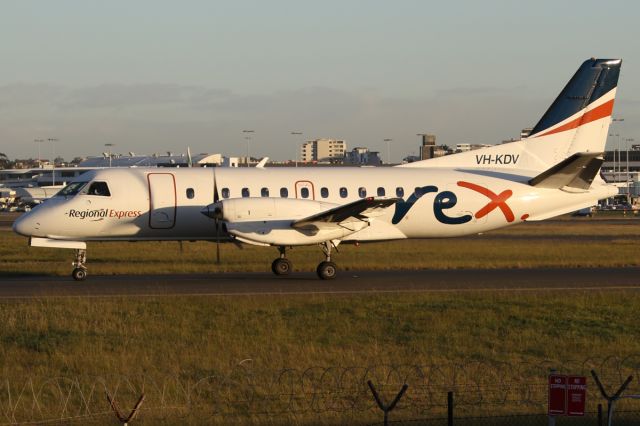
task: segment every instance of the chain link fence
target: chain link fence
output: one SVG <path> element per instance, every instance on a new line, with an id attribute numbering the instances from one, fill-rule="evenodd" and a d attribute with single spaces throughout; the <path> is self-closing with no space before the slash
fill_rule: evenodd
<path id="1" fill-rule="evenodd" d="M 174 376 L 141 375 L 124 377 L 120 375 L 0 378 L 0 424 L 74 423 L 79 424 L 113 422 L 116 418 L 107 397 L 116 402 L 126 417 L 143 394 L 144 400 L 132 424 L 195 424 L 210 423 L 229 424 L 381 424 L 383 415 L 368 383 L 373 385 L 382 403 L 389 405 L 406 384 L 406 390 L 388 414 L 389 424 L 418 425 L 446 425 L 448 420 L 447 394 L 452 391 L 455 425 L 546 425 L 547 377 L 552 368 L 562 373 L 590 376 L 590 370 L 596 370 L 603 384 L 614 391 L 631 374 L 634 378 L 624 395 L 640 394 L 640 385 L 637 380 L 640 367 L 640 354 L 622 358 L 612 357 L 601 360 L 589 359 L 578 362 L 524 362 L 513 364 L 494 362 L 471 361 L 414 365 L 392 365 L 337 367 L 288 368 L 268 371 L 254 369 L 250 362 L 244 362 L 226 372 L 200 377 L 185 374 Z M 587 409 L 590 413 L 584 418 L 557 418 L 557 425 L 597 425 L 597 403 L 606 405 L 592 379 L 588 384 Z M 617 404 L 614 425 L 640 424 L 640 401 L 623 399 Z"/>

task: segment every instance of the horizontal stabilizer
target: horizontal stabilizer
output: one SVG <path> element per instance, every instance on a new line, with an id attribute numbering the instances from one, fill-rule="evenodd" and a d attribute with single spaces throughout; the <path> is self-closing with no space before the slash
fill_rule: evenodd
<path id="1" fill-rule="evenodd" d="M 541 188 L 557 189 L 565 187 L 580 189 L 585 190 L 589 188 L 593 180 L 597 174 L 604 160 L 601 153 L 576 153 L 530 180 L 529 185 Z"/>
<path id="2" fill-rule="evenodd" d="M 328 210 L 293 222 L 291 226 L 296 229 L 302 229 L 314 224 L 323 223 L 327 224 L 332 223 L 338 224 L 347 221 L 350 219 L 357 220 L 361 220 L 367 217 L 373 216 L 378 211 L 386 208 L 401 200 L 396 198 L 388 199 L 377 199 L 372 197 L 368 197 L 345 205 L 333 208 Z"/>

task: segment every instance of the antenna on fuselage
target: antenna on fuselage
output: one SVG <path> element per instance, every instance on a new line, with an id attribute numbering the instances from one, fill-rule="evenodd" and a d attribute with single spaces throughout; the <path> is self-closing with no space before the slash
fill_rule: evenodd
<path id="1" fill-rule="evenodd" d="M 191 154 L 190 147 L 187 147 L 187 155 L 188 159 L 187 161 L 188 167 L 193 167 L 192 157 Z"/>

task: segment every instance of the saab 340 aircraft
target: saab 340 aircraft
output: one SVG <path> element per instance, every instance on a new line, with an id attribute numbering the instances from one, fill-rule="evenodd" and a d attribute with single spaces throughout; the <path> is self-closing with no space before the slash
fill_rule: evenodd
<path id="1" fill-rule="evenodd" d="M 278 248 L 280 256 L 273 261 L 272 270 L 277 275 L 286 275 L 293 269 L 285 250 L 295 246 L 319 244 L 326 258 L 316 268 L 321 279 L 335 278 L 337 268 L 331 257 L 332 249 L 341 243 L 460 236 L 479 233 L 527 221 L 538 221 L 594 205 L 598 200 L 616 195 L 618 189 L 605 183 L 599 175 L 622 60 L 590 59 L 583 63 L 526 139 L 473 151 L 386 168 L 264 168 L 262 163 L 256 168 L 107 169 L 88 172 L 78 177 L 53 197 L 18 219 L 12 227 L 16 233 L 29 237 L 30 246 L 76 249 L 73 277 L 82 281 L 86 276 L 86 241 L 188 240 L 231 241 Z"/>

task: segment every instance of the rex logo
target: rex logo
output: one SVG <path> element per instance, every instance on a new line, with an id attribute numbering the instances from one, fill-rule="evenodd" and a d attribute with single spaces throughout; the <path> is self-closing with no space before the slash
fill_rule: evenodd
<path id="1" fill-rule="evenodd" d="M 513 192 L 510 190 L 506 190 L 497 195 L 492 191 L 479 185 L 463 181 L 459 181 L 457 184 L 459 186 L 473 190 L 485 196 L 490 199 L 489 203 L 475 213 L 475 217 L 479 219 L 487 215 L 496 208 L 500 209 L 509 223 L 513 222 L 515 218 L 511 208 L 507 205 L 506 200 L 512 196 Z"/>
<path id="2" fill-rule="evenodd" d="M 472 215 L 453 216 L 449 216 L 445 211 L 454 207 L 457 203 L 458 199 L 455 193 L 451 191 L 444 191 L 440 192 L 437 186 L 430 185 L 417 188 L 406 200 L 396 203 L 394 215 L 392 219 L 392 224 L 397 224 L 402 220 L 417 201 L 426 194 L 431 193 L 436 193 L 433 203 L 433 209 L 436 219 L 441 223 L 454 225 L 467 223 L 472 220 Z M 477 192 L 487 197 L 490 201 L 474 214 L 478 220 L 486 216 L 495 209 L 500 209 L 508 223 L 514 222 L 515 218 L 513 212 L 506 202 L 512 196 L 513 192 L 509 190 L 502 191 L 500 194 L 496 194 L 487 188 L 469 182 L 459 181 L 457 185 Z"/>

